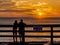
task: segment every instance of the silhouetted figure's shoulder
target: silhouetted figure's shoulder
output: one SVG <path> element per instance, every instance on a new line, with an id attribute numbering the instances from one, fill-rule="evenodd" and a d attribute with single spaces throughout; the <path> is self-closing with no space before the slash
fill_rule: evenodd
<path id="1" fill-rule="evenodd" d="M 20 21 L 19 26 L 25 26 L 27 24 L 23 23 L 21 23 Z"/>
<path id="2" fill-rule="evenodd" d="M 19 23 L 19 27 L 25 27 L 26 24 L 24 23 L 22 19 L 21 19 Z"/>

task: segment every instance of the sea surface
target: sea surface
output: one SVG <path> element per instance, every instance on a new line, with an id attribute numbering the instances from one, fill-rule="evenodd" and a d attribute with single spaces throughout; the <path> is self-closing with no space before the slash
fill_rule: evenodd
<path id="1" fill-rule="evenodd" d="M 40 19 L 28 18 L 22 18 L 24 21 L 24 23 L 28 24 L 26 25 L 33 24 L 60 24 L 60 19 Z M 7 25 L 5 24 L 9 25 L 13 25 L 14 21 L 17 20 L 18 22 L 18 24 L 21 18 L 4 18 L 0 18 L 0 25 Z M 48 41 L 49 44 L 50 42 L 50 38 L 25 38 L 26 43 L 27 42 L 36 41 Z M 10 38 L 6 37 L 2 37 L 2 39 L 0 36 L 0 42 L 13 42 L 13 38 L 9 37 Z M 50 33 L 46 33 L 48 32 L 44 33 L 25 33 L 25 35 L 38 35 L 36 36 L 41 35 L 50 35 Z M 9 33 L 8 31 L 8 33 L 4 32 L 6 33 L 0 32 L 0 35 L 13 35 L 13 33 Z M 4 28 L 0 27 L 0 30 L 12 30 L 14 28 Z M 60 38 L 54 38 L 54 41 L 60 41 Z M 44 30 L 50 30 L 50 28 L 48 27 L 44 28 L 42 29 Z M 60 27 L 55 27 L 54 30 L 59 30 L 60 28 Z M 27 30 L 33 30 L 34 32 L 33 28 L 27 28 Z M 54 35 L 59 35 L 60 33 L 54 33 Z M 18 43 L 20 41 L 18 36 Z M 18 35 L 18 34 L 17 33 L 17 35 Z"/>

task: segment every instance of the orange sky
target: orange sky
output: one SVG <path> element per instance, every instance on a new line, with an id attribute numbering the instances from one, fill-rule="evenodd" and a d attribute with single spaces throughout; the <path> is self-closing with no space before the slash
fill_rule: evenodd
<path id="1" fill-rule="evenodd" d="M 10 10 L 12 11 L 1 11 L 3 12 L 0 11 L 0 17 L 30 17 L 39 18 L 43 17 L 41 18 L 54 17 L 60 17 L 60 0 L 0 0 L 1 1 L 2 1 L 0 4 L 0 10 Z M 19 10 L 17 13 L 17 11 L 13 12 L 12 10 Z"/>

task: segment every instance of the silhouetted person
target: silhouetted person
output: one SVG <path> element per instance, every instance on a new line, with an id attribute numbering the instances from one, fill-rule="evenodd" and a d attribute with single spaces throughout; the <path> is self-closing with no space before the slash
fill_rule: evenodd
<path id="1" fill-rule="evenodd" d="M 15 43 L 15 39 L 17 43 L 17 29 L 18 24 L 16 19 L 13 25 L 13 40 Z M 16 37 L 14 37 L 15 35 Z"/>
<path id="2" fill-rule="evenodd" d="M 24 37 L 25 32 L 24 34 L 25 30 L 25 25 L 26 25 L 23 21 L 23 19 L 21 19 L 19 23 L 19 35 L 21 35 L 22 39 L 22 41 L 23 45 L 24 45 L 25 40 Z M 20 39 L 21 39 L 21 38 L 20 37 Z"/>

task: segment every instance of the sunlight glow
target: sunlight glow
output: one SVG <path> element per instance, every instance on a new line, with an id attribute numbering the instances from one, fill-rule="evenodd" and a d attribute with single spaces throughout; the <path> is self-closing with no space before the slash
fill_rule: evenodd
<path id="1" fill-rule="evenodd" d="M 39 12 L 38 15 L 42 16 L 44 14 L 41 12 Z"/>
<path id="2" fill-rule="evenodd" d="M 42 15 L 44 14 L 42 10 L 38 9 L 36 9 L 36 11 L 37 15 L 43 16 Z"/>
<path id="3" fill-rule="evenodd" d="M 36 9 L 35 7 L 36 10 L 33 10 L 33 13 L 35 13 L 37 18 L 45 18 L 49 16 L 51 12 L 53 13 L 54 8 L 47 3 L 40 3 L 39 1 L 38 5 L 35 5 Z"/>
<path id="4" fill-rule="evenodd" d="M 31 5 L 34 6 L 38 6 L 47 5 L 47 3 L 41 2 L 36 3 L 38 4 Z"/>

